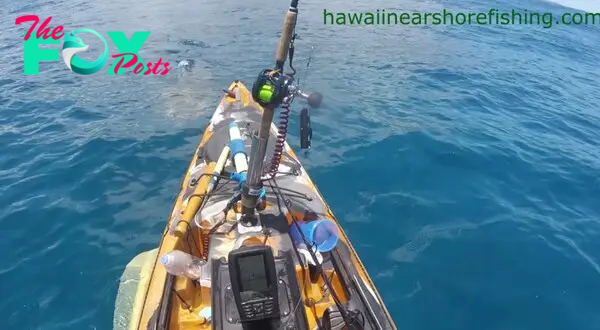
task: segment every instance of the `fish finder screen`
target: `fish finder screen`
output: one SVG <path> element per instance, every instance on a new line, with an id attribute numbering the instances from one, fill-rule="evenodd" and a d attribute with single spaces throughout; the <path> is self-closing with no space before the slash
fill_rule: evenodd
<path id="1" fill-rule="evenodd" d="M 252 256 L 247 256 L 239 259 L 238 261 L 240 281 L 241 283 L 241 290 L 246 291 L 263 292 L 268 290 L 267 272 L 265 266 L 263 255 L 254 255 Z"/>

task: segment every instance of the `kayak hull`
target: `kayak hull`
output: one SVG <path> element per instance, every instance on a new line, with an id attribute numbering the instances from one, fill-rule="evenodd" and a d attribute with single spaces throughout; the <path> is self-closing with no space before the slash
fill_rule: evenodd
<path id="1" fill-rule="evenodd" d="M 240 81 L 235 81 L 228 87 L 230 92 L 224 95 L 202 136 L 182 181 L 181 188 L 159 245 L 140 269 L 140 279 L 135 294 L 129 293 L 130 306 L 126 311 L 122 311 L 118 323 L 115 314 L 115 328 L 132 330 L 161 329 L 215 329 L 218 315 L 212 314 L 212 321 L 204 317 L 208 308 L 215 312 L 213 304 L 214 285 L 210 285 L 211 279 L 205 279 L 207 285 L 199 285 L 186 278 L 172 277 L 159 262 L 160 256 L 177 249 L 211 260 L 216 260 L 227 255 L 246 233 L 229 239 L 226 233 L 222 238 L 207 238 L 206 226 L 210 224 L 210 216 L 220 209 L 239 188 L 236 182 L 220 179 L 216 188 L 211 192 L 211 175 L 229 146 L 234 150 L 228 155 L 224 168 L 224 172 L 235 173 L 236 158 L 233 153 L 240 154 L 239 146 L 231 144 L 231 126 L 239 127 L 244 142 L 242 155 L 250 155 L 252 133 L 259 128 L 262 109 L 252 98 L 247 88 Z M 278 138 L 278 127 L 272 124 L 267 150 L 272 151 L 279 141 L 283 146 L 279 170 L 272 180 L 265 180 L 266 199 L 264 203 L 264 210 L 259 212 L 262 225 L 282 234 L 276 237 L 269 238 L 269 244 L 274 244 L 283 249 L 294 250 L 294 244 L 289 235 L 289 227 L 295 219 L 302 221 L 325 219 L 335 224 L 339 238 L 336 248 L 323 254 L 326 261 L 322 264 L 335 292 L 344 303 L 357 310 L 364 316 L 365 329 L 396 329 L 392 319 L 374 285 L 343 229 L 296 155 L 287 143 Z M 330 292 L 323 292 L 324 280 L 320 279 L 314 283 L 308 280 L 303 266 L 296 260 L 295 265 L 303 303 L 298 303 L 307 328 L 313 330 L 335 309 L 335 302 Z M 269 169 L 271 162 L 269 153 L 264 166 Z M 121 296 L 116 301 L 125 301 Z M 232 212 L 239 211 L 237 205 Z M 206 196 L 207 189 L 212 195 Z M 241 227 L 232 232 L 241 231 Z"/>

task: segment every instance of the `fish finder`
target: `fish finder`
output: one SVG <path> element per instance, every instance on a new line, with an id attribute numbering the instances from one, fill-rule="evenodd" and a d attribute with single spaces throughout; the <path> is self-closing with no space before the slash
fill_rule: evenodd
<path id="1" fill-rule="evenodd" d="M 271 248 L 269 246 L 261 245 L 259 246 L 246 246 L 239 249 L 233 250 L 229 253 L 228 260 L 229 271 L 233 296 L 239 313 L 241 323 L 277 318 L 280 316 L 278 296 L 278 287 L 275 262 Z"/>

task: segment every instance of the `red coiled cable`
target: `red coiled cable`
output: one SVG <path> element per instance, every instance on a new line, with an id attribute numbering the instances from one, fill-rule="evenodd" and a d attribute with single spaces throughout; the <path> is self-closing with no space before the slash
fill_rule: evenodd
<path id="1" fill-rule="evenodd" d="M 288 126 L 290 113 L 291 111 L 289 103 L 283 103 L 281 109 L 280 116 L 280 120 L 278 130 L 278 134 L 275 143 L 274 151 L 269 172 L 272 178 L 277 174 L 283 153 L 285 145 Z"/>

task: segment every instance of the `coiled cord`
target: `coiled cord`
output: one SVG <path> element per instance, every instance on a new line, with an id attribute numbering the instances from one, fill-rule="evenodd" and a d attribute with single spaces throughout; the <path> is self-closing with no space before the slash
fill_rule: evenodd
<path id="1" fill-rule="evenodd" d="M 278 130 L 278 134 L 276 140 L 272 159 L 271 160 L 271 165 L 269 171 L 270 176 L 273 177 L 277 174 L 282 157 L 285 145 L 290 114 L 291 111 L 290 106 L 290 102 L 285 98 L 281 106 L 280 119 Z"/>
<path id="2" fill-rule="evenodd" d="M 205 235 L 205 233 L 202 233 L 201 239 L 201 243 L 203 247 L 203 249 L 202 258 L 206 261 L 208 261 L 209 248 L 210 238 L 208 235 L 208 231 Z"/>

